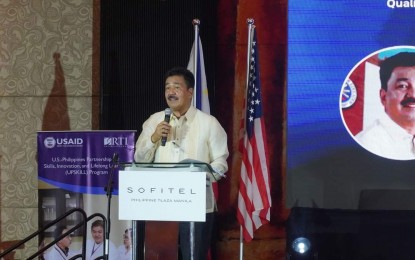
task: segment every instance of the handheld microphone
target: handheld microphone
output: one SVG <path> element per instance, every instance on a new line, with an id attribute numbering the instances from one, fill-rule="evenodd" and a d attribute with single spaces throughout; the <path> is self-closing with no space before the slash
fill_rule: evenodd
<path id="1" fill-rule="evenodd" d="M 165 111 L 165 117 L 164 121 L 168 123 L 170 122 L 171 113 L 172 113 L 171 109 L 170 108 L 166 108 Z M 161 146 L 165 146 L 167 140 L 167 136 L 163 136 L 161 142 Z"/>

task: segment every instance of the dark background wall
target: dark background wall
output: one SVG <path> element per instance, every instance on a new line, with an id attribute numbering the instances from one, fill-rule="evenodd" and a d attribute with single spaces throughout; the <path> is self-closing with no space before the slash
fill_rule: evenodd
<path id="1" fill-rule="evenodd" d="M 149 115 L 166 107 L 164 96 L 164 73 L 169 69 L 175 66 L 187 67 L 190 53 L 194 39 L 193 18 L 201 19 L 200 33 L 204 50 L 207 78 L 212 102 L 214 102 L 215 76 L 216 30 L 217 26 L 216 13 L 216 1 L 203 0 L 163 1 L 138 1 L 124 0 L 122 1 L 101 1 L 101 58 L 102 108 L 101 129 L 141 129 L 141 125 Z"/>

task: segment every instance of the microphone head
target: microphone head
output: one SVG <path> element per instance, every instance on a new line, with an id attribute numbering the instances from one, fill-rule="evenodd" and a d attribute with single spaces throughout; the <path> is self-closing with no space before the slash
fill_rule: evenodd
<path id="1" fill-rule="evenodd" d="M 171 115 L 172 113 L 171 109 L 170 108 L 166 108 L 165 111 L 165 115 Z"/>

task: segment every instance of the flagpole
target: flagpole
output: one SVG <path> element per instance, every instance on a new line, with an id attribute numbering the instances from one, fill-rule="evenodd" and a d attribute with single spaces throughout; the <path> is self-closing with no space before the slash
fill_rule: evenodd
<path id="1" fill-rule="evenodd" d="M 199 28 L 200 20 L 196 19 L 193 19 L 192 23 L 194 27 L 194 55 L 193 68 L 195 81 L 195 85 L 193 89 L 193 96 L 192 103 L 195 108 L 197 104 L 197 102 L 196 104 L 197 92 L 197 82 L 196 77 L 197 79 L 198 57 L 199 37 Z M 194 258 L 195 240 L 194 236 L 195 228 L 195 224 L 193 221 L 189 223 L 190 227 L 190 238 L 189 236 L 190 242 L 190 248 L 191 260 L 195 259 Z"/>
<path id="2" fill-rule="evenodd" d="M 251 54 L 252 46 L 252 31 L 253 27 L 256 27 L 252 24 L 254 24 L 254 20 L 253 18 L 249 18 L 247 19 L 248 29 L 248 42 L 247 53 L 247 57 L 246 76 L 246 87 L 245 98 L 249 83 L 249 75 L 250 67 L 249 69 L 250 63 Z"/>
<path id="3" fill-rule="evenodd" d="M 238 259 L 243 260 L 243 229 L 241 224 L 240 227 L 240 255 L 239 253 L 240 257 L 240 258 Z"/>
<path id="4" fill-rule="evenodd" d="M 200 20 L 198 19 L 193 19 L 192 23 L 194 27 L 194 59 L 193 64 L 194 68 L 194 76 L 196 79 L 197 75 L 198 71 L 197 72 L 198 65 L 198 61 L 199 37 L 199 30 Z M 195 81 L 195 85 L 193 89 L 193 97 L 192 102 L 195 107 L 196 107 L 197 89 L 197 81 Z"/>
<path id="5" fill-rule="evenodd" d="M 248 32 L 247 51 L 247 55 L 246 76 L 246 80 L 245 99 L 246 101 L 249 82 L 250 61 L 251 56 L 252 44 L 252 29 L 255 28 L 254 23 L 254 19 L 252 18 L 248 18 L 247 20 L 248 28 Z M 240 227 L 240 260 L 243 260 L 243 229 L 241 224 Z M 245 113 L 244 117 L 244 121 L 246 121 L 246 112 L 245 112 L 247 108 L 245 106 L 245 110 L 242 112 Z M 244 131 L 247 130 L 243 127 Z M 244 122 L 244 126 L 247 125 Z"/>

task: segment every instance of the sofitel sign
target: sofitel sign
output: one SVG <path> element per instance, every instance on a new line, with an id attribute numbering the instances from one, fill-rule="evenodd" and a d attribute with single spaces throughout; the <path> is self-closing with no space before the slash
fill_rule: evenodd
<path id="1" fill-rule="evenodd" d="M 192 189 L 187 189 L 183 187 L 177 188 L 179 187 L 172 187 L 166 188 L 160 187 L 156 188 L 156 187 L 147 188 L 143 187 L 135 188 L 131 187 L 127 187 L 127 193 L 131 194 L 137 192 L 141 194 L 147 194 L 145 193 L 156 194 L 156 193 L 163 194 L 167 193 L 170 194 L 183 194 L 181 195 L 190 194 L 196 194 L 196 192 Z"/>
<path id="2" fill-rule="evenodd" d="M 180 171 L 168 168 L 148 170 L 147 168 L 138 168 L 137 170 L 119 171 L 119 220 L 144 220 L 167 221 L 205 221 L 206 209 L 206 188 L 208 184 L 206 182 L 206 172 L 202 172 L 186 171 L 186 167 Z"/>

